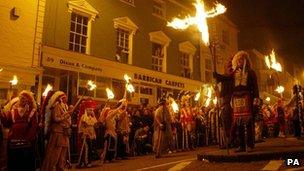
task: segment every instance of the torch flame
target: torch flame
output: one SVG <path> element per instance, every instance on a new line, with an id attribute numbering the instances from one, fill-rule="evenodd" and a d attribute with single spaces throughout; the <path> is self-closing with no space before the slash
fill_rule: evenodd
<path id="1" fill-rule="evenodd" d="M 11 85 L 17 85 L 18 81 L 18 79 L 16 75 L 14 75 L 13 78 L 13 80 L 10 80 Z"/>
<path id="2" fill-rule="evenodd" d="M 131 77 L 126 74 L 124 76 L 125 81 L 128 83 L 130 82 L 131 78 Z"/>
<path id="3" fill-rule="evenodd" d="M 198 101 L 200 99 L 200 95 L 201 95 L 199 91 L 195 96 L 195 99 L 193 100 Z"/>
<path id="4" fill-rule="evenodd" d="M 135 90 L 132 84 L 127 84 L 126 87 L 128 92 L 133 93 Z"/>
<path id="5" fill-rule="evenodd" d="M 97 86 L 96 85 L 92 80 L 88 80 L 87 85 L 89 90 L 91 91 L 95 89 L 96 89 Z"/>
<path id="6" fill-rule="evenodd" d="M 205 104 L 206 108 L 207 107 L 209 106 L 212 99 L 211 96 L 212 98 L 212 87 L 207 87 L 207 95 L 206 93 L 207 98 Z"/>
<path id="7" fill-rule="evenodd" d="M 278 61 L 277 63 L 275 52 L 273 49 L 271 53 L 269 56 L 265 56 L 265 61 L 266 65 L 269 69 L 271 68 L 275 70 L 275 71 L 282 72 L 282 67 L 280 63 Z"/>
<path id="8" fill-rule="evenodd" d="M 286 89 L 282 86 L 278 86 L 275 91 L 279 93 L 283 93 L 285 90 Z"/>
<path id="9" fill-rule="evenodd" d="M 215 97 L 213 100 L 213 104 L 216 105 L 217 105 L 218 99 Z"/>
<path id="10" fill-rule="evenodd" d="M 271 98 L 270 100 L 270 97 L 266 97 L 265 101 L 266 100 L 268 102 L 270 102 Z"/>
<path id="11" fill-rule="evenodd" d="M 49 91 L 50 91 L 54 88 L 49 84 L 47 84 L 47 88 L 46 86 L 44 93 L 43 91 L 43 96 L 46 97 Z"/>
<path id="12" fill-rule="evenodd" d="M 107 88 L 106 89 L 108 99 L 114 99 L 115 95 L 114 97 L 114 94 L 111 89 Z"/>
<path id="13" fill-rule="evenodd" d="M 226 12 L 226 8 L 223 4 L 217 3 L 215 4 L 215 8 L 213 8 L 209 11 L 206 11 L 204 6 L 204 2 L 201 0 L 196 0 L 196 3 L 192 4 L 195 6 L 196 10 L 196 15 L 191 17 L 192 16 L 187 16 L 187 17 L 183 19 L 175 18 L 170 22 L 167 23 L 167 26 L 171 27 L 175 29 L 179 29 L 183 30 L 188 28 L 191 25 L 195 25 L 201 33 L 201 37 L 203 41 L 206 45 L 209 45 L 209 35 L 207 22 L 207 18 L 211 18 L 224 13 Z"/>
<path id="14" fill-rule="evenodd" d="M 178 104 L 173 100 L 171 104 L 172 110 L 173 108 L 174 113 L 177 113 L 179 110 Z"/>
<path id="15" fill-rule="evenodd" d="M 4 71 L 3 70 L 3 68 L 0 68 L 0 72 Z"/>

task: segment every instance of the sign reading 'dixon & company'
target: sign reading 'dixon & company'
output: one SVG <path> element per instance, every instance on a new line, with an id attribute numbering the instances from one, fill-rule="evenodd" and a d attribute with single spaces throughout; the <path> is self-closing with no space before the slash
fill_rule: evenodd
<path id="1" fill-rule="evenodd" d="M 137 80 L 138 80 L 150 83 L 161 84 L 159 85 L 165 84 L 167 86 L 173 87 L 184 88 L 185 86 L 185 84 L 180 82 L 168 80 L 163 81 L 161 78 L 157 78 L 157 77 L 150 76 L 134 73 L 134 79 Z"/>
<path id="2" fill-rule="evenodd" d="M 102 68 L 95 66 L 92 65 L 85 62 L 81 62 L 74 59 L 68 59 L 56 56 L 50 55 L 44 55 L 43 58 L 42 64 L 49 67 L 67 70 L 70 70 L 78 72 L 82 72 L 90 74 L 100 74 L 101 71 L 102 73 Z"/>

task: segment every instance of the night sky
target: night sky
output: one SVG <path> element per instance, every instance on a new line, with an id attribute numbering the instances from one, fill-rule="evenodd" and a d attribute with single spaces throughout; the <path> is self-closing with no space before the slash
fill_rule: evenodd
<path id="1" fill-rule="evenodd" d="M 222 2 L 227 8 L 226 16 L 230 18 L 240 29 L 239 38 L 239 48 L 242 49 L 255 48 L 267 55 L 274 48 L 280 56 L 289 61 L 292 61 L 304 64 L 304 0 L 220 0 L 217 2 Z"/>

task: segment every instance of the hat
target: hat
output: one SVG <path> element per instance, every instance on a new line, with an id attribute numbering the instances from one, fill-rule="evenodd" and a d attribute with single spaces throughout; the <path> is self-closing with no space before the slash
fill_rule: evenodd
<path id="1" fill-rule="evenodd" d="M 45 98 L 49 100 L 45 101 L 44 103 L 45 107 L 45 118 L 44 116 L 45 122 L 45 133 L 47 133 L 49 128 L 49 126 L 51 119 L 51 110 L 52 108 L 59 99 L 65 96 L 66 96 L 64 92 L 60 91 L 56 91 L 55 93 L 50 93 L 49 91 L 48 96 L 52 96 L 49 99 L 47 98 L 49 97 Z"/>
<path id="2" fill-rule="evenodd" d="M 24 90 L 20 92 L 19 97 L 19 101 L 20 99 L 20 97 L 24 97 L 28 99 L 30 102 L 30 110 L 35 109 L 37 109 L 37 105 L 32 92 L 25 90 Z"/>
<path id="3" fill-rule="evenodd" d="M 233 70 L 235 70 L 237 66 L 237 61 L 240 59 L 242 59 L 246 60 L 246 66 L 249 67 L 250 67 L 249 58 L 249 54 L 245 51 L 241 51 L 237 52 L 234 56 L 232 60 L 232 66 Z"/>

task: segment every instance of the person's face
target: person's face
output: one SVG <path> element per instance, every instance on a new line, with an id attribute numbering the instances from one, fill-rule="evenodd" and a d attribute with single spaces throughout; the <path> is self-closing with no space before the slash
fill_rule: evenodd
<path id="1" fill-rule="evenodd" d="M 240 68 L 242 68 L 244 64 L 244 58 L 239 58 L 241 59 L 238 59 L 237 63 L 237 67 Z"/>
<path id="2" fill-rule="evenodd" d="M 87 108 L 86 111 L 87 109 L 87 114 L 90 115 L 94 115 L 94 109 L 92 108 Z"/>
<path id="3" fill-rule="evenodd" d="M 62 104 L 63 103 L 67 103 L 67 97 L 65 96 L 64 95 L 61 99 Z"/>
<path id="4" fill-rule="evenodd" d="M 145 128 L 144 126 L 144 131 L 148 132 L 149 128 L 147 125 Z"/>
<path id="5" fill-rule="evenodd" d="M 29 101 L 26 97 L 22 96 L 20 98 L 20 106 L 24 106 L 29 103 Z"/>

